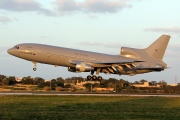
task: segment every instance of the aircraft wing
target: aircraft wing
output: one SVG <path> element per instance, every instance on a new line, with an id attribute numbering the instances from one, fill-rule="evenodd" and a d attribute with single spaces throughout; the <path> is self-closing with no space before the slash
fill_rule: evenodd
<path id="1" fill-rule="evenodd" d="M 132 64 L 140 62 L 146 62 L 144 61 L 137 61 L 131 60 L 123 62 L 116 61 L 112 61 L 108 62 L 110 61 L 106 62 L 95 62 L 91 61 L 93 62 L 89 61 L 91 62 L 87 61 L 83 61 L 75 60 L 71 60 L 70 63 L 73 64 L 77 64 L 82 62 L 88 64 L 93 65 L 93 67 L 109 67 L 113 65 L 123 65 Z"/>
<path id="2" fill-rule="evenodd" d="M 69 62 L 72 64 L 76 64 L 74 65 L 81 63 L 83 63 L 91 65 L 95 68 L 101 72 L 105 73 L 106 74 L 120 74 L 120 75 L 124 74 L 132 76 L 137 74 L 140 73 L 144 73 L 154 71 L 161 71 L 165 69 L 165 68 L 161 67 L 163 66 L 150 67 L 136 66 L 136 64 L 134 63 L 144 62 L 146 61 L 138 60 L 140 61 L 132 60 L 121 62 L 117 61 L 105 62 L 95 62 L 83 61 L 73 60 Z"/>

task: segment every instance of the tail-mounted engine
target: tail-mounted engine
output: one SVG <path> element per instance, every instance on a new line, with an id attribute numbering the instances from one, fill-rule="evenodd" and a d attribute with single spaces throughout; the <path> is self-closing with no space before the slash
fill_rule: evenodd
<path id="1" fill-rule="evenodd" d="M 138 53 L 142 50 L 138 49 L 130 48 L 126 47 L 122 47 L 120 52 L 121 54 L 122 55 L 127 57 L 138 58 L 139 56 L 140 55 L 136 53 Z"/>

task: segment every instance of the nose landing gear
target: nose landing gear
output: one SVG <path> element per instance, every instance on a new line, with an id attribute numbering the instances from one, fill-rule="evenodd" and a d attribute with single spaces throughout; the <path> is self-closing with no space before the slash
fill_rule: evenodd
<path id="1" fill-rule="evenodd" d="M 37 70 L 36 65 L 37 67 L 36 62 L 33 62 L 34 66 L 33 71 L 36 71 Z"/>

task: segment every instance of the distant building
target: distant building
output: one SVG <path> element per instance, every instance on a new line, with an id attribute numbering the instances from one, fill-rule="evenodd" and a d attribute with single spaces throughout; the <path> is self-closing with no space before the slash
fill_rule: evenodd
<path id="1" fill-rule="evenodd" d="M 22 80 L 22 78 L 16 78 L 18 77 L 15 78 L 16 82 L 21 82 Z"/>
<path id="2" fill-rule="evenodd" d="M 178 84 L 167 84 L 170 86 L 178 86 Z"/>
<path id="3" fill-rule="evenodd" d="M 74 88 L 84 90 L 87 88 L 83 86 L 85 85 L 84 84 L 90 83 L 91 84 L 96 84 L 94 83 L 100 84 L 100 81 L 84 81 L 78 82 L 78 80 L 73 80 L 77 82 L 73 82 L 67 83 L 69 82 L 65 82 L 64 85 L 66 85 L 70 84 L 72 88 Z M 109 87 L 111 88 L 105 88 L 95 87 L 97 88 L 93 88 L 92 90 L 98 92 L 103 92 L 101 91 L 106 92 L 113 92 L 114 90 L 114 88 Z"/>
<path id="4" fill-rule="evenodd" d="M 132 84 L 132 86 L 137 87 L 153 87 L 160 88 L 161 86 L 157 84 L 158 85 L 152 85 L 154 86 L 149 85 L 149 82 L 142 82 L 144 83 Z"/>
<path id="5" fill-rule="evenodd" d="M 74 87 L 78 89 L 85 89 L 84 84 L 90 83 L 93 84 L 97 83 L 100 84 L 100 82 L 98 81 L 86 81 L 78 82 L 78 80 L 73 80 L 71 81 L 75 81 L 77 82 L 72 82 L 68 83 L 70 82 L 66 82 L 65 81 L 64 86 L 70 84 L 72 88 L 73 87 Z"/>

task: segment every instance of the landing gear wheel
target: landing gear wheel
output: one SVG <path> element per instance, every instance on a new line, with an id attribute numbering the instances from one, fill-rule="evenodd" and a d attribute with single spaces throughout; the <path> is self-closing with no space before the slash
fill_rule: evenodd
<path id="1" fill-rule="evenodd" d="M 101 81 L 102 81 L 102 77 L 100 76 L 98 76 L 98 80 Z"/>
<path id="2" fill-rule="evenodd" d="M 87 80 L 91 80 L 92 78 L 89 74 L 87 77 Z"/>
<path id="3" fill-rule="evenodd" d="M 93 80 L 97 80 L 97 78 L 94 74 L 92 77 Z"/>
<path id="4" fill-rule="evenodd" d="M 38 70 L 36 69 L 38 68 L 33 68 L 34 71 Z"/>

